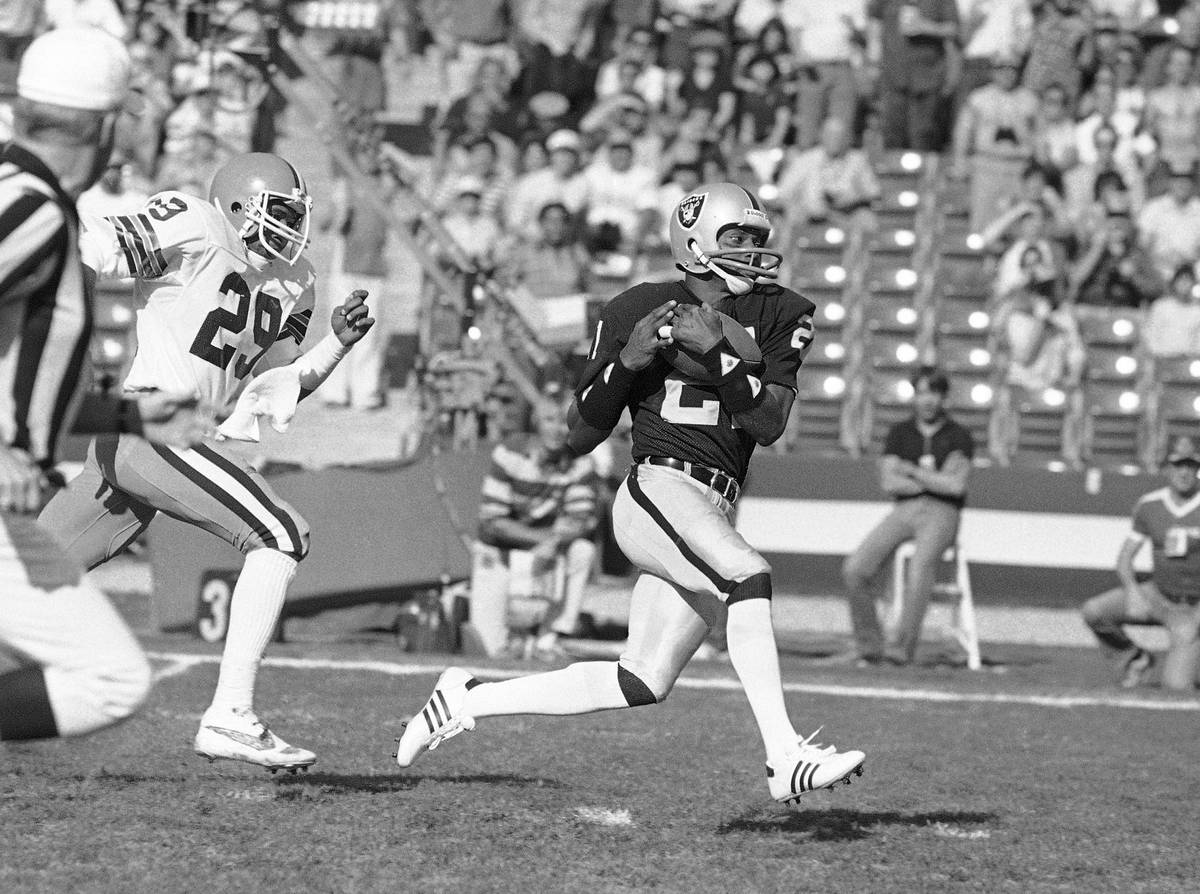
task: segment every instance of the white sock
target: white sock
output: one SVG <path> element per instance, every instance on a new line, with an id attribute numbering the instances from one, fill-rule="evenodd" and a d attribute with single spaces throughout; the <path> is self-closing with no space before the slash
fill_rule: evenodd
<path id="1" fill-rule="evenodd" d="M 786 711 L 769 599 L 753 598 L 733 603 L 728 607 L 727 632 L 728 655 L 742 685 L 760 730 L 768 760 L 774 763 L 796 744 L 797 736 Z"/>
<path id="2" fill-rule="evenodd" d="M 229 625 L 212 705 L 216 709 L 252 709 L 255 683 L 260 662 L 276 628 L 289 585 L 295 574 L 298 560 L 277 550 L 261 548 L 247 554 L 231 598 Z"/>
<path id="3" fill-rule="evenodd" d="M 571 715 L 629 707 L 628 702 L 618 683 L 617 662 L 579 662 L 562 669 L 493 683 L 480 684 L 468 692 L 463 708 L 465 715 L 476 718 L 491 716 L 526 714 L 549 715 Z"/>

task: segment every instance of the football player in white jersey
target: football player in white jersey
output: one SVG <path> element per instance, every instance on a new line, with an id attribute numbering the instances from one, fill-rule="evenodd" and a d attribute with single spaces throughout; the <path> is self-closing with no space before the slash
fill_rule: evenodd
<path id="1" fill-rule="evenodd" d="M 270 153 L 250 153 L 230 159 L 214 176 L 207 200 L 171 190 L 153 196 L 140 213 L 89 221 L 82 240 L 84 260 L 102 278 L 134 277 L 140 308 L 137 319 L 138 350 L 124 385 L 127 392 L 185 391 L 224 409 L 221 431 L 227 437 L 257 441 L 257 415 L 269 415 L 278 427 L 294 413 L 296 401 L 317 388 L 344 355 L 374 324 L 360 290 L 332 312 L 331 332 L 305 353 L 301 350 L 314 302 L 314 270 L 302 253 L 308 241 L 311 201 L 301 174 L 288 162 Z M 290 581 L 308 550 L 308 524 L 254 471 L 207 442 L 186 451 L 162 446 L 128 434 L 94 438 L 83 472 L 50 502 L 40 517 L 74 557 L 90 570 L 121 552 L 160 511 L 214 533 L 244 553 L 245 561 L 233 594 L 217 688 L 193 744 L 200 756 L 246 761 L 274 770 L 308 767 L 316 756 L 275 736 L 254 711 L 253 694 L 258 665 L 276 627 Z"/>

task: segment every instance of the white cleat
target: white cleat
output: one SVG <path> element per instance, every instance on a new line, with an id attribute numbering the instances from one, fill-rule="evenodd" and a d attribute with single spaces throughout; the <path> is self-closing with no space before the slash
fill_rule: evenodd
<path id="1" fill-rule="evenodd" d="M 839 783 L 850 784 L 851 775 L 862 775 L 865 756 L 863 752 L 855 750 L 840 753 L 832 746 L 824 746 L 811 744 L 818 731 L 798 741 L 796 748 L 788 754 L 780 767 L 767 763 L 768 782 L 771 795 L 777 802 L 792 806 L 797 805 L 802 794 L 819 789 L 830 789 Z"/>
<path id="2" fill-rule="evenodd" d="M 267 768 L 273 773 L 281 769 L 295 772 L 316 763 L 316 755 L 310 751 L 290 745 L 273 733 L 251 710 L 235 709 L 224 711 L 206 711 L 194 741 L 194 749 L 197 754 L 210 760 L 225 759 L 244 762 Z"/>
<path id="3" fill-rule="evenodd" d="M 463 704 L 468 690 L 478 684 L 477 680 L 462 668 L 449 668 L 441 674 L 431 695 L 420 712 L 412 717 L 405 725 L 404 732 L 396 741 L 396 751 L 394 756 L 399 767 L 405 768 L 410 767 L 423 752 L 434 750 L 445 740 L 475 728 L 475 720 L 463 714 Z"/>

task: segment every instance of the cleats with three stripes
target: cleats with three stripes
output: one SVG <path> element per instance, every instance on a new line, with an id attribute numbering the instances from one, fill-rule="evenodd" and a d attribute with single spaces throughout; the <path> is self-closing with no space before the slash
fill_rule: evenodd
<path id="1" fill-rule="evenodd" d="M 792 750 L 775 766 L 767 764 L 768 783 L 771 795 L 778 802 L 791 806 L 797 805 L 802 794 L 820 789 L 829 789 L 842 782 L 849 785 L 851 775 L 862 775 L 865 756 L 863 752 L 855 750 L 839 752 L 832 746 L 812 745 L 812 739 L 818 734 L 818 730 L 806 738 L 800 739 Z"/>
<path id="2" fill-rule="evenodd" d="M 465 670 L 458 668 L 449 668 L 441 674 L 431 695 L 420 712 L 412 717 L 405 725 L 404 732 L 397 740 L 397 747 L 394 756 L 398 765 L 403 768 L 410 767 L 423 752 L 434 750 L 444 741 L 465 731 L 474 730 L 476 720 L 463 714 L 463 705 L 468 691 L 479 682 Z"/>

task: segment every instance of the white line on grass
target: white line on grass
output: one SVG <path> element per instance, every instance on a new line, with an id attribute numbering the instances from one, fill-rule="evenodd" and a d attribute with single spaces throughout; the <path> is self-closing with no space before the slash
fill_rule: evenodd
<path id="1" fill-rule="evenodd" d="M 787 692 L 886 700 L 1026 705 L 1057 708 L 1100 707 L 1164 711 L 1200 712 L 1200 700 L 1175 700 L 1099 695 L 1089 696 L 1007 693 L 954 692 L 943 690 L 840 685 L 833 684 L 784 683 Z M 264 665 L 311 670 L 367 671 L 392 676 L 435 676 L 438 667 L 422 664 L 403 664 L 391 662 L 279 657 L 264 659 Z M 174 676 L 194 666 L 219 663 L 218 655 L 149 652 L 150 658 L 175 664 L 166 675 Z M 681 689 L 741 691 L 740 682 L 730 678 L 700 678 L 683 676 L 674 684 Z M 466 668 L 475 676 L 487 679 L 505 679 L 535 673 L 483 668 Z"/>
<path id="2" fill-rule="evenodd" d="M 633 822 L 630 812 L 625 809 L 612 810 L 603 808 L 591 807 L 577 807 L 574 812 L 581 821 L 603 826 L 622 827 L 632 826 Z"/>

